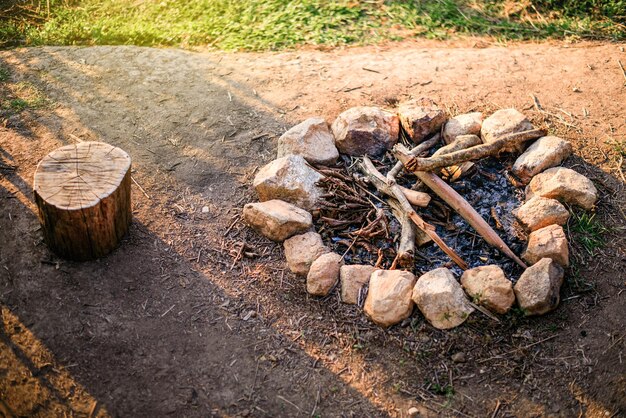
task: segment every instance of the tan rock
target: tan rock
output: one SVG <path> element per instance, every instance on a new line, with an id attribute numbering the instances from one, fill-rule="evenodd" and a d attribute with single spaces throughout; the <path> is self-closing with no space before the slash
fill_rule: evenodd
<path id="1" fill-rule="evenodd" d="M 536 230 L 529 235 L 528 247 L 521 257 L 530 264 L 534 264 L 544 258 L 549 258 L 566 268 L 569 264 L 569 256 L 568 243 L 563 228 L 558 225 L 549 225 L 549 226 Z"/>
<path id="2" fill-rule="evenodd" d="M 465 271 L 461 278 L 461 282 L 462 286 L 475 303 L 483 306 L 495 313 L 504 314 L 510 309 L 516 299 L 513 290 L 512 282 L 507 279 L 502 269 L 496 265 L 488 265 L 474 268 Z"/>
<path id="3" fill-rule="evenodd" d="M 326 296 L 338 282 L 340 269 L 343 264 L 343 257 L 335 252 L 330 252 L 321 255 L 313 262 L 307 275 L 307 279 L 306 284 L 308 293 L 317 296 Z"/>
<path id="4" fill-rule="evenodd" d="M 298 155 L 289 155 L 277 159 L 262 167 L 255 177 L 253 185 L 259 197 L 260 202 L 275 199 L 279 199 L 291 203 L 304 209 L 312 209 L 321 195 L 323 191 L 316 183 L 324 177 L 321 174 L 309 166 L 304 158 Z"/>
<path id="5" fill-rule="evenodd" d="M 341 153 L 353 156 L 374 155 L 380 155 L 397 143 L 399 132 L 399 121 L 397 115 L 375 107 L 353 107 L 341 113 L 333 123 L 331 128 L 335 138 L 335 145 Z"/>
<path id="6" fill-rule="evenodd" d="M 597 200 L 597 190 L 593 183 L 586 177 L 569 168 L 559 167 L 555 167 L 546 170 L 533 178 L 526 188 L 526 198 L 530 199 L 535 196 L 539 196 L 556 199 L 563 202 L 579 206 L 588 210 L 594 206 Z"/>
<path id="7" fill-rule="evenodd" d="M 444 141 L 448 144 L 452 143 L 458 136 L 465 135 L 479 135 L 480 133 L 483 120 L 483 114 L 480 112 L 474 112 L 465 114 L 458 115 L 448 120 L 444 127 L 443 134 Z"/>
<path id="8" fill-rule="evenodd" d="M 416 143 L 422 142 L 428 135 L 439 131 L 441 127 L 445 122 L 447 117 L 445 111 L 438 107 L 435 102 L 428 98 L 421 98 L 399 104 L 398 113 L 401 125 L 413 141 Z"/>
<path id="9" fill-rule="evenodd" d="M 519 305 L 526 315 L 539 315 L 544 314 L 554 309 L 558 306 L 560 299 L 560 288 L 563 282 L 564 274 L 563 268 L 549 258 L 544 258 L 525 270 L 514 287 L 514 291 Z"/>
<path id="10" fill-rule="evenodd" d="M 309 230 L 312 226 L 312 217 L 310 213 L 291 204 L 280 200 L 272 200 L 264 202 L 246 204 L 243 209 L 243 219 L 246 224 L 261 234 L 274 241 L 282 241 L 294 235 L 303 233 Z"/>
<path id="11" fill-rule="evenodd" d="M 299 155 L 305 158 L 308 162 L 327 165 L 335 163 L 339 155 L 334 138 L 330 131 L 326 122 L 323 118 L 317 118 L 313 117 L 306 120 L 290 129 L 281 136 L 278 141 L 278 157 L 282 157 L 290 154 Z"/>
<path id="12" fill-rule="evenodd" d="M 520 112 L 515 109 L 502 109 L 495 112 L 483 121 L 481 129 L 481 136 L 484 143 L 489 143 L 494 141 L 507 134 L 533 129 L 531 122 Z M 524 144 L 520 144 L 516 146 L 512 145 L 503 149 L 503 151 L 512 152 L 522 152 Z"/>
<path id="13" fill-rule="evenodd" d="M 381 326 L 387 327 L 400 322 L 410 316 L 413 308 L 413 303 L 411 299 L 411 294 L 415 281 L 415 276 L 409 272 L 397 270 L 377 270 L 371 274 L 368 294 L 364 306 L 364 311 L 371 320 Z"/>
<path id="14" fill-rule="evenodd" d="M 377 270 L 375 267 L 368 265 L 343 265 L 340 270 L 341 294 L 341 298 L 344 303 L 351 304 L 357 304 L 360 291 L 364 286 L 368 284 L 372 273 Z"/>
<path id="15" fill-rule="evenodd" d="M 568 210 L 560 203 L 556 200 L 539 196 L 535 196 L 526 202 L 519 208 L 515 212 L 515 216 L 526 229 L 531 232 L 550 225 L 564 225 L 568 220 L 570 215 Z"/>
<path id="16" fill-rule="evenodd" d="M 419 278 L 413 290 L 412 299 L 417 305 L 419 309 L 426 318 L 435 328 L 442 329 L 447 329 L 455 327 L 463 323 L 474 310 L 467 299 L 460 285 L 455 279 L 451 271 L 446 268 L 439 268 L 426 273 Z"/>
<path id="17" fill-rule="evenodd" d="M 546 136 L 540 138 L 530 145 L 523 154 L 518 157 L 512 168 L 512 172 L 525 183 L 529 182 L 531 178 L 546 169 L 561 164 L 572 152 L 572 145 L 567 141 L 555 136 Z"/>
<path id="18" fill-rule="evenodd" d="M 314 232 L 308 232 L 304 234 L 294 236 L 284 241 L 284 247 L 285 255 L 289 269 L 294 273 L 299 275 L 306 276 L 310 269 L 312 263 L 320 256 L 325 253 L 329 252 L 329 249 L 323 244 L 321 236 Z"/>

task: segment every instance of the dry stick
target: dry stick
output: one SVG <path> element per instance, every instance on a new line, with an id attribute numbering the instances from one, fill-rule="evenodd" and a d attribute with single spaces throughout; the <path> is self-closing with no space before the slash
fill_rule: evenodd
<path id="1" fill-rule="evenodd" d="M 458 213 L 484 238 L 486 242 L 495 247 L 514 261 L 523 268 L 527 268 L 524 262 L 517 257 L 507 245 L 468 202 L 451 187 L 435 174 L 423 171 L 418 171 L 408 166 L 412 159 L 408 154 L 406 148 L 396 146 L 394 149 L 394 155 L 423 182 Z"/>
<path id="2" fill-rule="evenodd" d="M 386 179 L 374 166 L 369 158 L 365 156 L 359 166 L 372 182 L 375 187 L 382 193 L 396 199 L 400 205 L 403 211 L 407 213 L 410 218 L 418 228 L 422 230 L 461 268 L 465 270 L 469 267 L 462 258 L 439 237 L 435 230 L 434 226 L 424 221 L 414 210 L 404 195 L 395 183 L 388 184 Z"/>
<path id="3" fill-rule="evenodd" d="M 423 152 L 428 150 L 438 142 L 441 134 L 437 133 L 430 139 L 421 143 L 415 147 L 411 149 L 410 154 L 412 156 L 417 156 Z M 396 176 L 401 172 L 404 167 L 402 162 L 398 161 L 394 166 L 387 174 L 387 178 L 391 180 L 395 181 Z"/>
<path id="4" fill-rule="evenodd" d="M 402 208 L 398 201 L 394 199 L 388 199 L 387 202 L 391 208 L 393 214 L 401 225 L 401 234 L 398 246 L 397 255 L 394 265 L 396 261 L 402 267 L 407 268 L 411 266 L 414 260 L 416 236 L 416 227 L 412 222 L 409 216 Z"/>
<path id="5" fill-rule="evenodd" d="M 409 202 L 409 203 L 415 206 L 422 207 L 426 207 L 430 202 L 431 196 L 426 193 L 413 190 L 397 185 Z"/>
<path id="6" fill-rule="evenodd" d="M 535 109 L 540 113 L 544 115 L 546 115 L 555 118 L 557 122 L 569 127 L 576 129 L 578 129 L 578 127 L 577 126 L 567 122 L 560 116 L 556 114 L 555 114 L 545 111 L 539 102 L 538 98 L 533 94 L 531 93 L 530 95 L 533 100 Z M 570 116 L 571 118 L 571 115 L 567 115 Z"/>
<path id="7" fill-rule="evenodd" d="M 416 172 L 434 171 L 449 166 L 458 165 L 463 162 L 473 160 L 477 160 L 489 156 L 494 156 L 507 146 L 539 138 L 545 135 L 545 131 L 538 129 L 509 134 L 489 143 L 479 145 L 447 154 L 426 158 L 413 157 L 403 145 L 397 144 L 392 151 L 398 160 L 400 160 L 409 171 Z M 402 149 L 402 152 L 398 151 Z"/>
<path id="8" fill-rule="evenodd" d="M 150 197 L 142 187 L 134 178 L 131 174 L 131 179 L 132 181 L 140 190 L 146 197 L 146 198 L 151 199 Z"/>

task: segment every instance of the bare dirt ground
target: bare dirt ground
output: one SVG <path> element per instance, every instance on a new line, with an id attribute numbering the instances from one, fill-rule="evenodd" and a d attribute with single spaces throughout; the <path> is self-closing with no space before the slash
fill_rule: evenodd
<path id="1" fill-rule="evenodd" d="M 625 200 L 622 158 L 615 144 L 626 141 L 626 85 L 616 60 L 626 63 L 624 44 L 515 44 L 505 47 L 479 40 L 453 44 L 422 42 L 326 51 L 311 50 L 283 53 L 221 53 L 129 47 L 41 48 L 0 51 L 0 64 L 12 73 L 0 92 L 9 95 L 15 86 L 34 85 L 45 97 L 45 106 L 0 119 L 0 161 L 17 169 L 0 169 L 0 301 L 4 326 L 0 327 L 0 416 L 374 416 L 405 416 L 408 407 L 418 406 L 421 416 L 624 416 L 626 412 L 626 283 Z M 285 270 L 281 247 L 253 234 L 239 222 L 240 207 L 255 197 L 249 185 L 257 168 L 275 157 L 276 139 L 285 129 L 309 116 L 321 115 L 331 122 L 340 111 L 355 105 L 375 105 L 391 108 L 398 100 L 426 95 L 447 106 L 451 114 L 516 106 L 539 124 L 574 142 L 576 156 L 567 163 L 593 179 L 602 194 L 596 216 L 608 227 L 607 245 L 592 258 L 572 240 L 575 268 L 569 270 L 560 308 L 544 317 L 525 318 L 514 312 L 495 322 L 477 313 L 458 329 L 438 332 L 415 312 L 410 321 L 386 331 L 370 324 L 356 308 L 341 305 L 336 294 L 321 300 L 307 296 L 303 282 Z M 33 173 L 39 160 L 54 148 L 81 140 L 100 140 L 121 147 L 133 157 L 133 226 L 118 250 L 101 260 L 77 264 L 59 259 L 43 244 L 32 196 Z M 244 242 L 258 255 L 232 263 Z M 531 92 L 552 115 L 539 114 L 533 107 Z M 450 356 L 464 351 L 466 363 L 454 363 Z"/>

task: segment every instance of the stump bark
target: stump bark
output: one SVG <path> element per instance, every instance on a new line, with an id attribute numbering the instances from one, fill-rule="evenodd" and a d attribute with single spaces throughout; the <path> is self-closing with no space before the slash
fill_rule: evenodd
<path id="1" fill-rule="evenodd" d="M 114 249 L 128 230 L 132 217 L 130 191 L 131 176 L 130 172 L 131 160 L 127 153 L 119 148 L 101 142 L 84 142 L 62 147 L 48 154 L 38 165 L 34 180 L 34 192 L 45 241 L 52 251 L 64 258 L 80 261 L 93 259 L 104 256 Z"/>

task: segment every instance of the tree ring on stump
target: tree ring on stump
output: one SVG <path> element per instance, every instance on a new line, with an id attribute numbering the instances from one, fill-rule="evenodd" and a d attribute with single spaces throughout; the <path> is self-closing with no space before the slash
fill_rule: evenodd
<path id="1" fill-rule="evenodd" d="M 114 249 L 128 230 L 132 218 L 130 192 L 131 179 L 130 174 L 131 160 L 128 154 L 121 149 L 101 142 L 84 142 L 61 147 L 44 157 L 37 167 L 34 178 L 34 192 L 45 241 L 52 250 L 62 257 L 74 260 L 88 260 L 104 256 Z"/>

